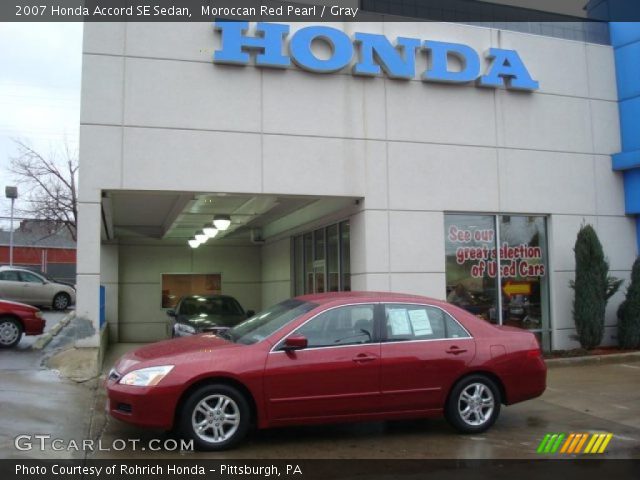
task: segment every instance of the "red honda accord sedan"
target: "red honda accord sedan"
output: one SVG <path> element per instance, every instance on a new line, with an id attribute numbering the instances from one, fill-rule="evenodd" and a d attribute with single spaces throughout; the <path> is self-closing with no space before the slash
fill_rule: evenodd
<path id="1" fill-rule="evenodd" d="M 177 430 L 202 450 L 220 450 L 234 446 L 244 437 L 251 425 L 263 428 L 289 425 L 444 416 L 460 432 L 477 433 L 486 430 L 496 421 L 502 404 L 509 405 L 539 396 L 545 391 L 546 369 L 537 340 L 532 333 L 510 327 L 496 327 L 450 304 L 424 297 L 391 293 L 350 292 L 302 296 L 282 302 L 222 333 L 198 335 L 154 343 L 124 355 L 111 371 L 106 382 L 109 412 L 114 418 L 140 426 Z"/>

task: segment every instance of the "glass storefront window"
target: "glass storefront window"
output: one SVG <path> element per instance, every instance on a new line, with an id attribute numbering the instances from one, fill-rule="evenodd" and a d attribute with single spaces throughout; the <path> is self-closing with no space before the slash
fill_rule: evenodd
<path id="1" fill-rule="evenodd" d="M 545 216 L 499 215 L 475 215 L 451 214 L 445 216 L 446 278 L 447 300 L 492 323 L 515 326 L 533 331 L 539 339 L 545 351 L 550 349 L 550 337 L 547 236 Z"/>
<path id="2" fill-rule="evenodd" d="M 299 236 L 294 238 L 293 244 L 294 254 L 294 262 L 295 270 L 294 274 L 295 282 L 294 289 L 295 295 L 302 295 L 304 292 L 304 256 L 303 237 Z"/>
<path id="3" fill-rule="evenodd" d="M 339 291 L 350 290 L 349 222 L 345 221 L 338 224 L 334 224 L 293 238 L 293 253 L 294 291 L 296 295 L 315 293 L 321 293 L 327 291 Z"/>
<path id="4" fill-rule="evenodd" d="M 548 293 L 547 256 L 545 218 L 537 216 L 504 216 L 499 217 L 501 273 L 500 277 L 503 302 L 502 317 L 502 324 L 538 331 L 549 330 L 547 301 Z"/>
<path id="5" fill-rule="evenodd" d="M 304 293 L 314 292 L 314 283 L 313 260 L 313 233 L 308 233 L 303 236 L 305 265 L 304 269 L 305 275 L 305 288 Z"/>
<path id="6" fill-rule="evenodd" d="M 350 225 L 348 221 L 340 223 L 340 233 L 341 243 L 340 252 L 341 250 L 340 265 L 342 274 L 341 277 L 341 291 L 351 291 L 350 276 Z"/>
<path id="7" fill-rule="evenodd" d="M 445 215 L 446 256 L 446 275 L 447 301 L 459 306 L 484 319 L 493 323 L 498 323 L 497 307 L 498 303 L 498 294 L 496 286 L 495 271 L 489 268 L 492 253 L 495 249 L 495 216 Z M 482 259 L 477 257 L 482 254 Z"/>
<path id="8" fill-rule="evenodd" d="M 325 292 L 325 271 L 326 267 L 325 260 L 325 229 L 320 229 L 315 231 L 314 232 L 314 259 L 313 264 L 315 288 L 315 293 L 321 293 Z"/>
<path id="9" fill-rule="evenodd" d="M 340 290 L 340 275 L 339 266 L 340 262 L 339 255 L 339 230 L 338 225 L 332 225 L 326 228 L 327 242 L 327 288 L 329 292 L 335 292 Z"/>

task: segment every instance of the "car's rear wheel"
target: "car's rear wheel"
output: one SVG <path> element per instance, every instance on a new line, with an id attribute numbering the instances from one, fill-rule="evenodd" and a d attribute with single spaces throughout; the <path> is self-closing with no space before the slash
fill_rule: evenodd
<path id="1" fill-rule="evenodd" d="M 485 431 L 493 425 L 499 415 L 501 404 L 500 392 L 494 381 L 483 375 L 471 375 L 460 380 L 452 389 L 445 409 L 446 418 L 458 431 L 465 433 L 479 433 Z"/>
<path id="2" fill-rule="evenodd" d="M 23 328 L 20 322 L 13 318 L 5 317 L 0 318 L 0 348 L 11 348 L 18 344 L 21 338 L 23 332 Z"/>
<path id="3" fill-rule="evenodd" d="M 61 311 L 65 310 L 69 307 L 70 303 L 70 298 L 68 294 L 64 293 L 59 293 L 54 296 L 52 305 L 55 310 Z"/>
<path id="4" fill-rule="evenodd" d="M 222 384 L 213 384 L 201 387 L 192 393 L 184 403 L 179 421 L 181 433 L 189 439 L 193 439 L 196 447 L 200 450 L 214 451 L 227 449 L 237 445 L 247 433 L 250 423 L 250 409 L 247 401 L 243 394 L 231 386 Z"/>

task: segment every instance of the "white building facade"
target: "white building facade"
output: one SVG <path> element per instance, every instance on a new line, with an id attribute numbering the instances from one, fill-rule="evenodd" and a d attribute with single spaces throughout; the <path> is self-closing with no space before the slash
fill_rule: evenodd
<path id="1" fill-rule="evenodd" d="M 488 321 L 535 330 L 547 350 L 578 347 L 572 316 L 573 247 L 579 227 L 587 222 L 596 228 L 614 275 L 627 281 L 637 252 L 635 220 L 625 214 L 623 179 L 611 166 L 611 155 L 621 151 L 613 48 L 609 46 L 458 24 L 397 22 L 324 24 L 354 39 L 356 32 L 382 35 L 393 43 L 400 37 L 466 45 L 479 54 L 482 74 L 492 67 L 484 53 L 493 48 L 515 51 L 539 87 L 531 91 L 479 87 L 476 82 L 459 83 L 424 82 L 420 77 L 433 60 L 427 51 L 417 51 L 413 79 L 393 78 L 385 72 L 368 78 L 351 73 L 360 53 L 356 46 L 352 61 L 338 72 L 314 73 L 292 64 L 284 69 L 257 66 L 254 51 L 245 66 L 213 62 L 214 52 L 222 49 L 222 33 L 209 23 L 89 23 L 85 25 L 80 150 L 80 187 L 78 249 L 78 317 L 94 325 L 94 335 L 78 340 L 77 347 L 101 347 L 107 331 L 111 342 L 147 342 L 166 338 L 166 310 L 181 278 L 202 274 L 210 289 L 235 296 L 246 309 L 258 310 L 298 293 L 353 289 L 413 293 L 457 302 Z M 229 215 L 233 227 L 194 250 L 186 242 L 217 214 Z M 604 344 L 616 344 L 616 311 L 624 291 L 610 299 L 606 317 Z M 291 23 L 281 51 L 288 56 L 291 36 L 310 25 Z M 332 57 L 322 41 L 312 44 L 318 60 Z M 453 72 L 465 66 L 450 56 Z M 106 294 L 101 313 L 100 286 Z M 254 23 L 246 35 L 255 36 Z"/>

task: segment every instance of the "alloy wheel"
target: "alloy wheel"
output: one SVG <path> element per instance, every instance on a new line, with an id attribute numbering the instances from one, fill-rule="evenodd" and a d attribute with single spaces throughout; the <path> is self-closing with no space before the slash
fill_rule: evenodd
<path id="1" fill-rule="evenodd" d="M 191 417 L 192 427 L 195 434 L 202 440 L 208 443 L 214 444 L 218 444 L 226 441 L 234 435 L 238 429 L 240 424 L 240 410 L 236 402 L 228 396 L 223 394 L 214 394 L 204 398 L 198 403 L 194 409 Z"/>
<path id="2" fill-rule="evenodd" d="M 479 382 L 470 384 L 463 389 L 458 399 L 458 410 L 461 420 L 469 425 L 474 427 L 481 426 L 490 420 L 495 407 L 495 398 L 490 388 L 484 384 Z"/>

